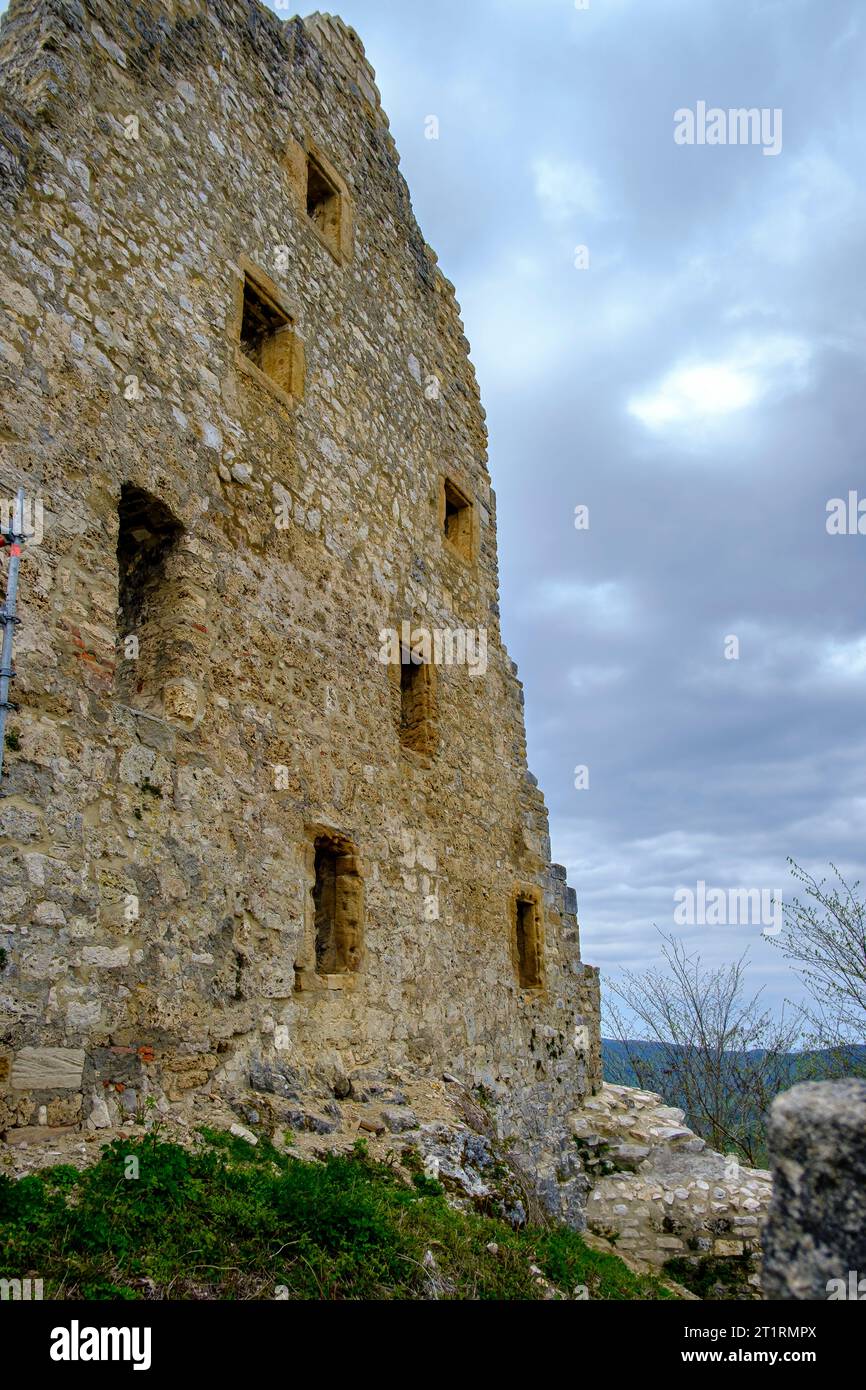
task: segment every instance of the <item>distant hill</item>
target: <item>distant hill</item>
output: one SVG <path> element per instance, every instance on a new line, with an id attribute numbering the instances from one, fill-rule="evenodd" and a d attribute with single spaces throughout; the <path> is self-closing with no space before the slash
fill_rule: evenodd
<path id="1" fill-rule="evenodd" d="M 635 1086 L 640 1084 L 632 1064 L 632 1059 L 645 1059 L 654 1072 L 661 1066 L 665 1050 L 661 1044 L 651 1041 L 637 1040 L 619 1041 L 602 1038 L 602 1055 L 604 1078 L 609 1084 Z M 804 1051 L 788 1054 L 790 1086 L 801 1080 L 818 1079 L 830 1068 L 831 1056 L 829 1052 Z M 853 1069 L 859 1074 L 866 1074 L 866 1045 L 849 1049 Z M 675 1097 L 665 1096 L 674 1104 L 678 1103 Z"/>

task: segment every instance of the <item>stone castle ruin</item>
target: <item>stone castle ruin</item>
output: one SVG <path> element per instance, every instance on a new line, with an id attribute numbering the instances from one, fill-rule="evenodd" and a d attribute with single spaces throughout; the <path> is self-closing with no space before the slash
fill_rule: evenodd
<path id="1" fill-rule="evenodd" d="M 305 1125 L 310 1095 L 326 1120 L 374 1074 L 451 1075 L 479 1094 L 552 1206 L 575 1220 L 584 1194 L 570 1116 L 601 1086 L 597 971 L 581 963 L 575 897 L 550 855 L 546 804 L 527 768 L 521 687 L 500 637 L 495 512 L 483 412 L 453 289 L 419 231 L 371 70 L 356 33 L 327 14 L 284 21 L 253 0 L 12 0 L 0 28 L 0 492 L 42 500 L 45 534 L 25 549 L 0 818 L 0 1127 L 8 1141 L 118 1127 L 152 1104 L 174 1113 L 201 1096 L 233 1097 L 239 1116 L 266 1102 Z"/>

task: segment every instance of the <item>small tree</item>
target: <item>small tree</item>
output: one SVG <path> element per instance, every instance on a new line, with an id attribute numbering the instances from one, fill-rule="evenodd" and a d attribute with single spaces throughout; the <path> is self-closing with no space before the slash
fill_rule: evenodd
<path id="1" fill-rule="evenodd" d="M 803 1055 L 801 1070 L 804 1075 L 821 1077 L 862 1073 L 866 1070 L 866 903 L 858 897 L 859 881 L 850 886 L 831 863 L 836 882 L 818 881 L 789 858 L 792 874 L 804 890 L 804 899 L 785 906 L 783 933 L 772 942 L 792 961 L 808 988 L 813 1002 L 801 1007 L 811 1051 Z"/>
<path id="2" fill-rule="evenodd" d="M 753 1166 L 767 1161 L 764 1134 L 767 1110 L 777 1094 L 791 1084 L 792 1052 L 799 1037 L 799 1024 L 762 1008 L 759 994 L 746 996 L 744 976 L 748 954 L 720 967 L 709 967 L 678 938 L 662 934 L 665 968 L 653 968 L 641 974 L 625 971 L 619 980 L 607 983 L 607 1017 L 639 1087 L 658 1092 L 685 1112 L 688 1124 L 716 1150 L 735 1152 Z M 635 1026 L 643 1035 L 643 1041 L 633 1041 Z"/>

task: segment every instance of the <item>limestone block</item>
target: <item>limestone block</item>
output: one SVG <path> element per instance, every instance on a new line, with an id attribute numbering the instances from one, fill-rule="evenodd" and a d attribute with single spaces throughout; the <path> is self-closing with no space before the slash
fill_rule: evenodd
<path id="1" fill-rule="evenodd" d="M 413 1111 L 407 1109 L 403 1111 L 383 1110 L 381 1114 L 381 1118 L 387 1130 L 395 1134 L 407 1132 L 418 1127 L 418 1120 Z"/>
<path id="2" fill-rule="evenodd" d="M 75 1125 L 80 1119 L 83 1097 L 81 1092 L 73 1095 L 55 1098 L 45 1106 L 45 1121 L 50 1126 L 62 1126 Z"/>
<path id="3" fill-rule="evenodd" d="M 198 716 L 201 697 L 198 686 L 191 680 L 183 677 L 165 684 L 163 698 L 166 717 L 192 722 Z"/>
<path id="4" fill-rule="evenodd" d="M 197 1056 L 176 1055 L 164 1058 L 162 1062 L 163 1082 L 166 1093 L 170 1100 L 179 1100 L 186 1091 L 206 1084 L 217 1065 L 219 1060 L 215 1055 Z"/>
<path id="5" fill-rule="evenodd" d="M 43 1048 L 24 1048 L 15 1055 L 12 1069 L 10 1086 L 17 1089 L 48 1090 L 65 1089 L 80 1090 L 85 1057 L 83 1049 Z"/>
<path id="6" fill-rule="evenodd" d="M 101 947 L 85 947 L 82 953 L 83 963 L 109 969 L 119 968 L 129 964 L 130 958 L 130 950 L 127 945 L 115 948 Z"/>
<path id="7" fill-rule="evenodd" d="M 30 1126 L 7 1130 L 5 1134 L 5 1142 L 15 1146 L 41 1143 L 55 1139 L 70 1133 L 74 1130 L 75 1126 L 49 1126 Z"/>
<path id="8" fill-rule="evenodd" d="M 744 1250 L 744 1246 L 742 1240 L 737 1240 L 717 1239 L 714 1244 L 714 1252 L 719 1256 L 739 1256 L 743 1254 Z"/>

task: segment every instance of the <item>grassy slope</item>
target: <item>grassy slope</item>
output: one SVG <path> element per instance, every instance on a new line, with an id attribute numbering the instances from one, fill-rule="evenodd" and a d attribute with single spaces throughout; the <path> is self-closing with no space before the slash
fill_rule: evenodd
<path id="1" fill-rule="evenodd" d="M 539 1299 L 545 1295 L 532 1265 L 569 1298 L 579 1284 L 587 1287 L 590 1298 L 613 1300 L 674 1298 L 657 1280 L 632 1273 L 616 1256 L 590 1251 L 578 1235 L 563 1227 L 514 1229 L 494 1217 L 453 1210 L 438 1184 L 418 1173 L 410 1186 L 394 1168 L 369 1160 L 361 1143 L 352 1153 L 312 1164 L 278 1152 L 264 1139 L 255 1148 L 230 1135 L 207 1132 L 194 1152 L 154 1137 L 117 1141 L 104 1149 L 97 1163 L 81 1172 L 66 1165 L 45 1170 L 16 1182 L 0 1176 L 0 1277 L 43 1277 L 46 1298 L 131 1299 L 143 1298 L 292 1299 Z"/>

